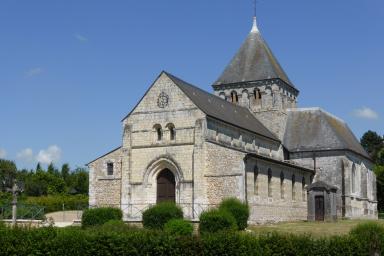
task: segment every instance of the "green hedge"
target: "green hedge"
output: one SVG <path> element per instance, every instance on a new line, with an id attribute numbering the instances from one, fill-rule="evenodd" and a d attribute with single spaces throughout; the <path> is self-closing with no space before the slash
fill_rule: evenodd
<path id="1" fill-rule="evenodd" d="M 45 208 L 44 209 L 45 213 L 54 212 L 63 210 L 63 203 L 65 210 L 82 210 L 88 208 L 88 196 L 84 195 L 52 195 L 48 196 L 32 197 L 28 197 L 22 202 L 30 205 L 37 205 Z"/>
<path id="2" fill-rule="evenodd" d="M 369 251 L 371 255 L 374 255 L 374 252 L 378 251 L 380 249 L 380 245 L 383 244 L 384 240 L 384 226 L 380 225 L 379 224 L 378 226 L 376 222 L 370 221 L 372 222 L 368 222 L 360 224 L 351 230 L 350 235 L 356 238 L 357 240 L 361 238 L 361 237 L 365 238 L 369 242 L 365 244 L 366 251 Z"/>
<path id="3" fill-rule="evenodd" d="M 192 235 L 193 231 L 193 226 L 190 221 L 181 219 L 173 219 L 169 221 L 164 225 L 164 231 L 168 233 L 173 235 L 184 236 Z"/>
<path id="4" fill-rule="evenodd" d="M 227 198 L 222 201 L 219 206 L 219 210 L 226 211 L 228 211 L 235 219 L 239 230 L 243 230 L 247 227 L 247 223 L 249 216 L 249 208 L 247 204 L 242 202 L 236 198 Z"/>
<path id="5" fill-rule="evenodd" d="M 204 234 L 205 233 L 212 233 L 222 231 L 233 231 L 238 230 L 237 223 L 236 225 L 236 220 L 228 211 L 224 211 L 217 209 L 212 209 L 202 213 L 200 216 L 200 222 L 199 229 L 200 233 Z"/>
<path id="6" fill-rule="evenodd" d="M 82 227 L 86 228 L 87 227 L 102 225 L 112 220 L 118 220 L 116 221 L 122 220 L 122 213 L 121 209 L 117 208 L 112 208 L 106 207 L 104 208 L 98 208 L 88 209 L 83 212 L 82 217 Z"/>
<path id="7" fill-rule="evenodd" d="M 58 256 L 71 255 L 93 256 L 104 255 L 267 255 L 369 255 L 366 246 L 371 238 L 364 235 L 357 237 L 353 234 L 341 236 L 316 239 L 309 236 L 284 235 L 275 233 L 270 233 L 257 236 L 243 232 L 215 233 L 199 236 L 175 236 L 165 232 L 142 230 L 131 230 L 118 232 L 108 231 L 100 226 L 100 229 L 65 228 L 61 229 L 52 228 L 26 229 L 16 229 L 0 228 L 0 255 L 54 255 Z M 381 238 L 377 253 L 383 253 L 384 243 Z"/>
<path id="8" fill-rule="evenodd" d="M 164 203 L 159 203 L 151 207 L 144 211 L 142 216 L 143 220 L 143 225 L 145 228 L 162 230 L 163 229 L 165 224 L 170 220 L 175 219 L 183 219 L 183 212 L 181 208 L 174 203 L 170 202 L 162 202 Z"/>
<path id="9" fill-rule="evenodd" d="M 140 228 L 131 226 L 125 223 L 121 220 L 109 220 L 109 221 L 105 223 L 101 226 L 95 226 L 94 229 L 100 232 L 115 232 L 119 233 L 126 232 L 133 230 L 140 230 L 138 229 Z"/>

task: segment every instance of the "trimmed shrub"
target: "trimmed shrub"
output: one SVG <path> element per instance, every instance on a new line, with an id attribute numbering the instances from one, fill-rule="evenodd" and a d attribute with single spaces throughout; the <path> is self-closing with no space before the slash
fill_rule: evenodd
<path id="1" fill-rule="evenodd" d="M 234 231 L 238 229 L 235 218 L 227 211 L 223 211 L 218 209 L 211 209 L 211 210 L 203 212 L 200 216 L 200 223 L 199 227 L 200 233 L 204 234 L 205 233 L 212 233 L 220 231 Z"/>
<path id="2" fill-rule="evenodd" d="M 116 208 L 111 208 L 107 207 L 105 208 L 98 208 L 88 209 L 83 212 L 82 219 L 82 227 L 88 227 L 101 225 L 106 223 L 111 220 L 122 220 L 122 212 L 120 209 Z"/>
<path id="3" fill-rule="evenodd" d="M 375 222 L 371 221 L 367 221 L 369 222 L 359 224 L 350 231 L 350 236 L 355 237 L 358 242 L 364 247 L 365 247 L 366 251 L 370 253 L 370 255 L 374 255 L 384 249 L 384 226 Z"/>
<path id="4" fill-rule="evenodd" d="M 236 198 L 227 198 L 229 199 L 224 199 L 220 204 L 219 209 L 224 211 L 228 211 L 235 219 L 239 230 L 243 230 L 247 227 L 247 223 L 249 216 L 249 209 L 248 205 L 242 202 Z"/>
<path id="5" fill-rule="evenodd" d="M 125 223 L 121 220 L 109 220 L 109 221 L 105 223 L 101 226 L 96 226 L 95 229 L 97 229 L 102 232 L 115 232 L 119 233 L 126 232 L 134 230 L 138 230 L 138 228 L 134 227 L 131 226 Z"/>
<path id="6" fill-rule="evenodd" d="M 169 221 L 164 225 L 164 231 L 170 234 L 180 236 L 188 236 L 192 235 L 193 231 L 193 226 L 189 221 L 181 219 L 173 219 Z"/>
<path id="7" fill-rule="evenodd" d="M 163 202 L 149 208 L 143 212 L 142 221 L 143 219 L 143 226 L 146 228 L 150 229 L 161 230 L 163 229 L 165 224 L 170 220 L 175 219 L 182 219 L 183 217 L 183 213 L 181 208 L 174 203 L 170 202 Z"/>

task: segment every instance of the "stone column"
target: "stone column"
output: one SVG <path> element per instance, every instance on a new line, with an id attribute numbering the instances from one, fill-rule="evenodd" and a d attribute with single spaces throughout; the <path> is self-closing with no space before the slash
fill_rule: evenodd
<path id="1" fill-rule="evenodd" d="M 206 194 L 206 181 L 204 175 L 205 166 L 204 153 L 206 125 L 206 119 L 200 119 L 195 122 L 194 143 L 193 157 L 192 176 L 192 190 L 193 218 L 197 219 L 207 203 Z"/>
<path id="2" fill-rule="evenodd" d="M 130 165 L 131 157 L 131 137 L 132 125 L 124 124 L 123 138 L 122 153 L 122 159 L 121 182 L 121 208 L 123 212 L 123 219 L 127 219 L 131 213 L 130 211 L 131 207 L 129 206 L 131 194 L 131 185 L 130 187 L 131 173 Z"/>

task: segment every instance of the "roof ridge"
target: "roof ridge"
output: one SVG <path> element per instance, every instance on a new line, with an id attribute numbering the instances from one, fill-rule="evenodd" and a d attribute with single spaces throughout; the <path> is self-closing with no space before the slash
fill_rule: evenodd
<path id="1" fill-rule="evenodd" d="M 370 160 L 370 157 L 361 145 L 358 139 L 345 121 L 326 111 L 320 108 L 303 108 L 305 109 L 288 110 L 289 113 L 283 143 L 288 149 L 288 150 L 297 152 L 301 151 L 332 150 L 349 150 Z"/>
<path id="2" fill-rule="evenodd" d="M 262 122 L 258 120 L 248 108 L 228 102 L 220 97 L 210 93 L 175 76 L 169 73 L 164 71 L 164 72 L 194 103 L 198 108 L 206 114 L 206 115 L 225 122 L 260 135 L 275 141 L 281 142 Z M 207 107 L 206 102 L 202 101 L 202 98 L 197 96 L 194 91 L 189 91 L 190 89 L 194 90 L 200 93 L 206 97 L 208 97 L 208 102 L 214 105 Z M 227 107 L 227 112 L 223 112 L 222 108 L 224 108 Z M 221 105 L 218 109 L 216 105 Z M 234 116 L 230 116 L 230 114 L 235 114 Z M 247 119 L 245 122 L 243 118 Z M 213 109 L 216 107 L 215 111 Z M 216 101 L 218 102 L 211 102 Z"/>
<path id="3" fill-rule="evenodd" d="M 206 94 L 209 96 L 214 97 L 214 98 L 219 100 L 226 104 L 233 106 L 231 107 L 240 108 L 249 111 L 252 116 L 254 116 L 251 111 L 247 108 L 240 105 L 237 105 L 227 101 L 228 100 L 223 99 L 220 97 L 214 94 L 208 92 L 192 84 L 191 84 L 180 78 L 165 71 L 163 72 L 168 75 L 172 80 L 171 76 L 172 77 L 179 80 L 184 83 Z"/>

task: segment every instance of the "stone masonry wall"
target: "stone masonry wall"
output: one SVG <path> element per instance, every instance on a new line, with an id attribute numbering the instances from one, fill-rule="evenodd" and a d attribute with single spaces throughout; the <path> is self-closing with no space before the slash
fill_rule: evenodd
<path id="1" fill-rule="evenodd" d="M 207 183 L 208 202 L 214 205 L 218 204 L 223 198 L 230 197 L 236 197 L 244 201 L 248 201 L 251 209 L 250 223 L 258 223 L 273 222 L 289 220 L 307 220 L 307 208 L 306 187 L 309 183 L 311 173 L 299 170 L 295 168 L 277 164 L 271 161 L 259 160 L 248 160 L 245 164 L 244 159 L 248 153 L 226 147 L 207 141 L 206 146 L 207 153 L 206 158 L 206 172 L 205 176 Z M 271 195 L 268 194 L 268 169 L 272 170 L 271 187 Z M 259 169 L 256 181 L 254 173 L 256 162 Z M 292 177 L 293 173 L 295 178 L 294 193 L 292 193 Z M 283 186 L 281 186 L 280 173 L 284 173 Z M 304 187 L 302 185 L 303 177 L 305 182 Z M 281 187 L 283 190 L 283 198 L 281 194 Z"/>
<path id="2" fill-rule="evenodd" d="M 276 222 L 282 221 L 307 220 L 307 187 L 310 183 L 310 179 L 311 173 L 300 169 L 282 164 L 272 163 L 268 161 L 252 158 L 247 161 L 246 167 L 247 169 L 247 198 L 248 202 L 251 207 L 251 222 L 255 223 Z M 271 170 L 270 183 L 268 182 L 269 178 L 268 171 Z"/>
<path id="3" fill-rule="evenodd" d="M 344 211 L 345 217 L 354 218 L 377 218 L 377 203 L 374 197 L 374 181 L 375 177 L 369 162 L 363 158 L 355 154 L 342 151 L 324 151 L 326 152 L 303 153 L 291 153 L 290 156 L 291 161 L 307 167 L 313 169 L 316 163 L 316 174 L 313 181 L 323 181 L 338 188 L 336 196 L 337 210 L 337 217 L 339 218 L 343 217 L 343 201 L 342 194 L 343 190 L 342 186 L 343 174 L 344 172 L 345 209 Z M 352 167 L 355 163 L 356 177 L 356 190 L 352 192 Z M 314 163 L 314 157 L 315 156 L 316 160 Z"/>
<path id="4" fill-rule="evenodd" d="M 182 206 L 185 215 L 193 218 L 192 200 L 204 201 L 201 197 L 201 186 L 205 185 L 201 182 L 193 183 L 193 175 L 199 175 L 202 171 L 200 161 L 205 160 L 198 156 L 203 149 L 199 144 L 196 134 L 201 135 L 205 125 L 198 120 L 204 120 L 205 116 L 181 90 L 163 73 L 124 122 L 124 126 L 129 128 L 123 139 L 127 153 L 131 156 L 124 169 L 127 173 L 122 181 L 123 185 L 128 184 L 122 196 L 126 205 L 125 218 L 140 219 L 142 210 L 155 203 L 157 198 L 157 183 L 156 178 L 159 173 L 166 168 L 173 172 L 176 182 L 176 202 Z M 158 107 L 159 94 L 167 94 L 169 103 L 163 107 Z M 162 138 L 158 141 L 156 127 L 161 127 Z M 175 128 L 174 139 L 171 138 L 170 125 Z"/>
<path id="5" fill-rule="evenodd" d="M 92 207 L 99 206 L 107 206 L 120 207 L 120 200 L 121 178 L 121 159 L 122 161 L 121 149 L 119 148 L 100 158 L 96 160 L 89 164 L 89 205 Z M 108 175 L 107 170 L 107 163 L 113 163 L 114 170 L 113 171 L 113 175 Z"/>
<path id="6" fill-rule="evenodd" d="M 284 160 L 284 156 L 283 149 L 280 143 L 263 137 L 261 136 L 230 125 L 224 123 L 214 119 L 208 118 L 207 121 L 207 128 L 206 139 L 210 141 L 223 146 L 250 153 L 255 153 L 264 156 L 273 158 L 277 160 Z"/>

